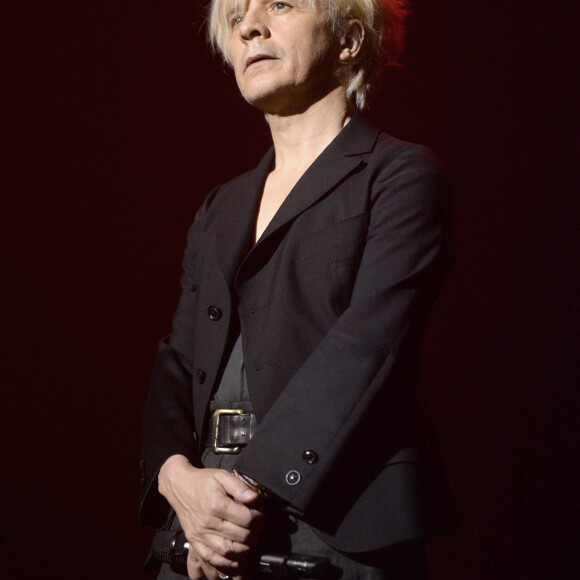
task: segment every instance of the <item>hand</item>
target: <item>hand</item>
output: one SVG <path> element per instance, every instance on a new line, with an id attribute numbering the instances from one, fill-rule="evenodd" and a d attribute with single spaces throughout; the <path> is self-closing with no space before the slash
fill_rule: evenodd
<path id="1" fill-rule="evenodd" d="M 191 465 L 185 456 L 176 455 L 169 458 L 163 465 L 160 471 L 158 480 L 160 493 L 165 497 L 176 512 L 190 545 L 190 556 L 188 563 L 193 578 L 201 578 L 202 571 L 209 579 L 218 578 L 216 568 L 225 573 L 235 573 L 257 541 L 256 533 L 260 528 L 263 513 L 251 505 L 258 500 L 258 493 L 241 480 L 225 470 L 215 469 L 199 469 Z"/>
<path id="2" fill-rule="evenodd" d="M 188 551 L 187 566 L 187 573 L 190 580 L 206 580 L 208 577 L 204 571 L 203 567 L 203 563 L 191 545 Z"/>
<path id="3" fill-rule="evenodd" d="M 203 561 L 197 554 L 194 549 L 190 548 L 188 555 L 187 570 L 188 576 L 190 580 L 219 580 L 227 574 L 231 580 L 243 580 L 249 578 L 240 571 L 233 575 L 225 571 L 219 571 L 208 563 Z"/>

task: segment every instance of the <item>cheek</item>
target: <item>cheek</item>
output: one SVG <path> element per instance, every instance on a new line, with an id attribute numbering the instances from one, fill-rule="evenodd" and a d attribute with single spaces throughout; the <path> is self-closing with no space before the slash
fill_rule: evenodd
<path id="1" fill-rule="evenodd" d="M 330 53 L 326 45 L 322 42 L 313 42 L 312 44 L 303 46 L 297 50 L 296 57 L 299 68 L 304 74 L 317 75 L 321 73 L 331 66 L 330 57 Z"/>
<path id="2" fill-rule="evenodd" d="M 310 55 L 310 58 L 314 61 L 328 60 L 328 59 L 333 51 L 334 43 L 330 35 L 321 30 L 311 31 L 309 38 L 309 42 L 305 43 L 303 41 L 297 45 L 303 47 L 304 55 Z"/>
<path id="3" fill-rule="evenodd" d="M 228 47 L 229 49 L 229 57 L 233 67 L 239 62 L 245 47 L 241 41 L 238 38 L 232 37 Z"/>
<path id="4" fill-rule="evenodd" d="M 234 73 L 237 82 L 239 82 L 241 70 L 242 70 L 241 58 L 240 51 L 230 48 L 230 54 L 229 52 L 230 60 L 230 65 Z"/>
<path id="5" fill-rule="evenodd" d="M 303 38 L 302 38 L 293 44 L 292 55 L 292 59 L 298 71 L 306 72 L 311 71 L 321 61 L 323 53 L 323 48 L 318 40 L 310 38 L 306 43 Z"/>

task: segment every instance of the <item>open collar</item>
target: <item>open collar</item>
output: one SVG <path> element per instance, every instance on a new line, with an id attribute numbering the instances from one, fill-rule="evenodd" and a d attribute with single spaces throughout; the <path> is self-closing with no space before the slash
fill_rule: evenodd
<path id="1" fill-rule="evenodd" d="M 273 165 L 275 156 L 273 147 L 269 150 L 255 169 L 230 183 L 228 199 L 222 207 L 218 221 L 217 244 L 218 262 L 230 286 L 234 283 L 239 268 L 278 232 L 285 227 L 351 174 L 360 164 L 364 163 L 373 149 L 380 131 L 359 113 L 356 113 L 350 121 L 305 172 L 288 195 L 258 241 L 253 245 L 256 218 L 266 178 Z"/>

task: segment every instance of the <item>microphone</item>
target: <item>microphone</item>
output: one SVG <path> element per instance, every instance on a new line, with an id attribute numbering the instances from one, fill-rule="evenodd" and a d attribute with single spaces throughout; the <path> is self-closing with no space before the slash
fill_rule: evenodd
<path id="1" fill-rule="evenodd" d="M 297 576 L 304 574 L 311 576 L 325 573 L 330 567 L 329 558 L 292 553 L 290 554 L 264 554 L 260 555 L 254 566 L 255 570 L 262 573 L 284 575 L 291 573 Z M 152 546 L 152 555 L 159 562 L 168 563 L 173 567 L 180 569 L 186 569 L 189 546 L 185 533 L 181 530 L 156 531 Z"/>
<path id="2" fill-rule="evenodd" d="M 189 547 L 189 543 L 186 538 L 185 534 L 182 530 L 174 531 L 169 530 L 167 531 L 157 531 L 154 536 L 151 550 L 154 558 L 159 561 L 164 563 L 168 563 L 174 566 L 181 567 L 186 565 Z"/>

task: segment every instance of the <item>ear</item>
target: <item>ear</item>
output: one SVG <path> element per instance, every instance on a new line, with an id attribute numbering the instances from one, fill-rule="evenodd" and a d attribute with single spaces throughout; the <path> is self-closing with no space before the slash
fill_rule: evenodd
<path id="1" fill-rule="evenodd" d="M 361 21 L 357 19 L 353 19 L 344 25 L 340 41 L 340 46 L 339 61 L 346 63 L 355 60 L 360 53 L 365 39 L 365 30 Z"/>

